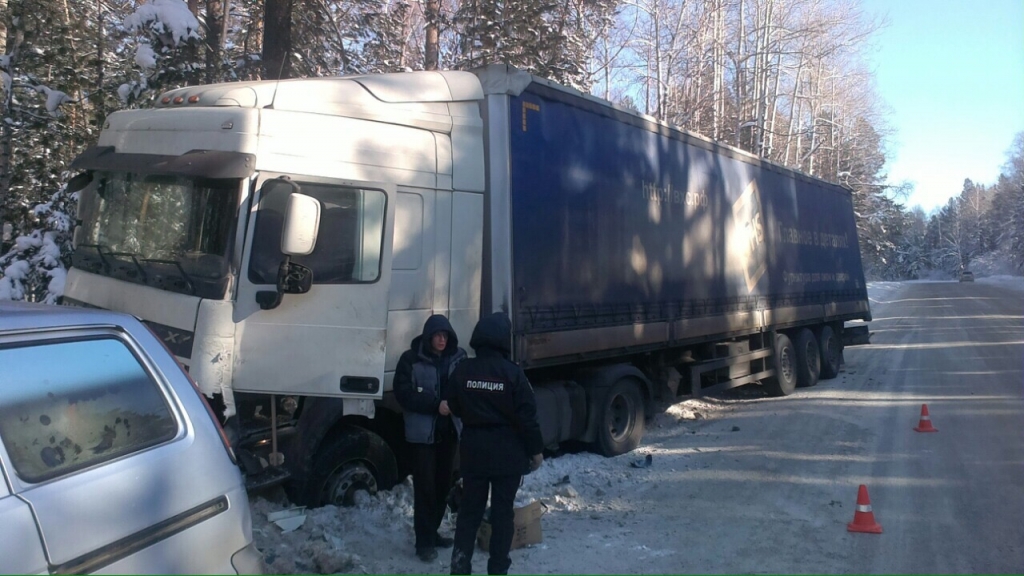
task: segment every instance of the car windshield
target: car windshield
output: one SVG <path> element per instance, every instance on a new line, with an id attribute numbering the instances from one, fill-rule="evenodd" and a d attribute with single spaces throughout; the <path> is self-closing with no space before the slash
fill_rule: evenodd
<path id="1" fill-rule="evenodd" d="M 81 226 L 76 235 L 76 249 L 73 259 L 76 268 L 168 290 L 210 298 L 223 298 L 228 284 L 233 233 L 236 225 L 241 184 L 239 180 L 217 180 L 125 173 L 100 172 L 95 175 L 93 186 L 83 191 L 79 211 Z"/>

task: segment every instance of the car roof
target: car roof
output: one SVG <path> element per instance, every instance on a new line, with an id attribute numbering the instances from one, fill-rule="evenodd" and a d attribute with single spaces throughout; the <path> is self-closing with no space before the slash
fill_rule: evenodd
<path id="1" fill-rule="evenodd" d="M 137 320 L 126 314 L 104 310 L 0 300 L 0 333 L 33 329 L 104 325 L 137 326 Z"/>

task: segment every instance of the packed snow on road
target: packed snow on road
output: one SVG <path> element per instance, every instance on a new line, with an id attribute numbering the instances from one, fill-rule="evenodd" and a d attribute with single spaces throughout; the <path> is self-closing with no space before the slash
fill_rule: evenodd
<path id="1" fill-rule="evenodd" d="M 526 477 L 518 495 L 517 506 L 540 500 L 548 509 L 542 518 L 543 542 L 512 551 L 512 573 L 558 573 L 849 572 L 887 536 L 849 534 L 845 526 L 854 518 L 858 483 L 882 481 L 871 477 L 870 463 L 896 456 L 875 452 L 877 431 L 860 417 L 862 406 L 892 406 L 899 393 L 885 388 L 885 367 L 851 351 L 838 377 L 785 398 L 767 398 L 758 386 L 741 387 L 712 396 L 659 406 L 655 416 L 647 422 L 643 443 L 634 452 L 610 459 L 586 452 L 548 457 L 540 470 Z M 392 489 L 371 496 L 362 492 L 353 507 L 328 506 L 306 510 L 301 526 L 287 533 L 267 516 L 291 508 L 281 491 L 252 496 L 254 536 L 271 573 L 448 573 L 450 551 L 442 550 L 435 562 L 423 563 L 414 555 L 411 478 Z M 873 309 L 897 306 L 903 286 L 892 281 L 869 284 Z M 1006 276 L 977 280 L 1024 291 L 1024 279 Z M 486 573 L 486 553 L 478 550 L 474 559 L 475 573 Z M 451 536 L 454 525 L 446 518 L 441 533 Z M 883 503 L 880 520 L 887 520 Z"/>

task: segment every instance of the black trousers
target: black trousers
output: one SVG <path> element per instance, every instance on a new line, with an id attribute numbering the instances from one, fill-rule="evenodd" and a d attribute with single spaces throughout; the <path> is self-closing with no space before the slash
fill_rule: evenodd
<path id="1" fill-rule="evenodd" d="M 454 436 L 445 435 L 440 442 L 433 444 L 410 444 L 413 468 L 414 496 L 414 518 L 415 546 L 417 550 L 436 546 L 435 539 L 447 507 L 447 498 L 452 484 L 453 464 L 457 448 L 457 441 Z"/>
<path id="2" fill-rule="evenodd" d="M 509 476 L 463 476 L 463 497 L 457 518 L 451 567 L 451 574 L 472 574 L 472 559 L 476 537 L 486 508 L 488 492 L 491 498 L 490 524 L 492 529 L 489 546 L 488 574 L 506 574 L 511 564 L 509 553 L 514 534 L 514 500 L 522 479 L 520 475 Z"/>

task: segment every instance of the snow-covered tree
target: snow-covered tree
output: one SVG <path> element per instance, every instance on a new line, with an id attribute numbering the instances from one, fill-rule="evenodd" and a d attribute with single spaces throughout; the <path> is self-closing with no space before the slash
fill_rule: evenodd
<path id="1" fill-rule="evenodd" d="M 183 0 L 152 0 L 143 4 L 124 18 L 124 29 L 135 38 L 133 61 L 136 66 L 136 73 L 118 88 L 118 94 L 124 104 L 135 105 L 155 96 L 166 89 L 200 83 L 206 79 L 205 66 L 196 56 L 201 43 L 200 24 Z"/>
<path id="2" fill-rule="evenodd" d="M 617 3 L 606 0 L 586 2 L 579 0 L 463 0 L 453 18 L 453 25 L 458 37 L 458 50 L 452 66 L 459 69 L 470 69 L 493 63 L 503 63 L 582 90 L 588 90 L 592 82 L 588 68 L 594 46 Z"/>
<path id="3" fill-rule="evenodd" d="M 81 31 L 73 20 L 68 5 L 50 1 L 9 0 L 1 16 L 6 23 L 5 54 L 0 57 L 0 186 L 0 226 L 10 224 L 14 236 L 21 235 L 35 205 L 46 200 L 47 192 L 59 188 L 61 175 L 80 148 L 94 133 L 90 117 L 77 106 L 88 93 L 88 77 L 82 73 L 85 59 L 76 50 L 81 40 Z"/>
<path id="4" fill-rule="evenodd" d="M 1024 270 L 1024 132 L 1017 134 L 1013 144 L 1007 154 L 1007 161 L 997 182 L 994 187 L 990 206 L 983 220 L 984 231 L 988 244 L 988 248 L 1007 259 L 1017 270 Z"/>
<path id="5" fill-rule="evenodd" d="M 78 193 L 68 193 L 64 185 L 59 191 L 53 194 L 49 202 L 35 206 L 32 212 L 35 227 L 14 239 L 13 245 L 7 253 L 0 256 L 0 299 L 53 303 L 63 292 L 66 275 L 66 269 L 71 253 L 71 244 L 74 222 L 71 216 L 77 208 Z"/>

